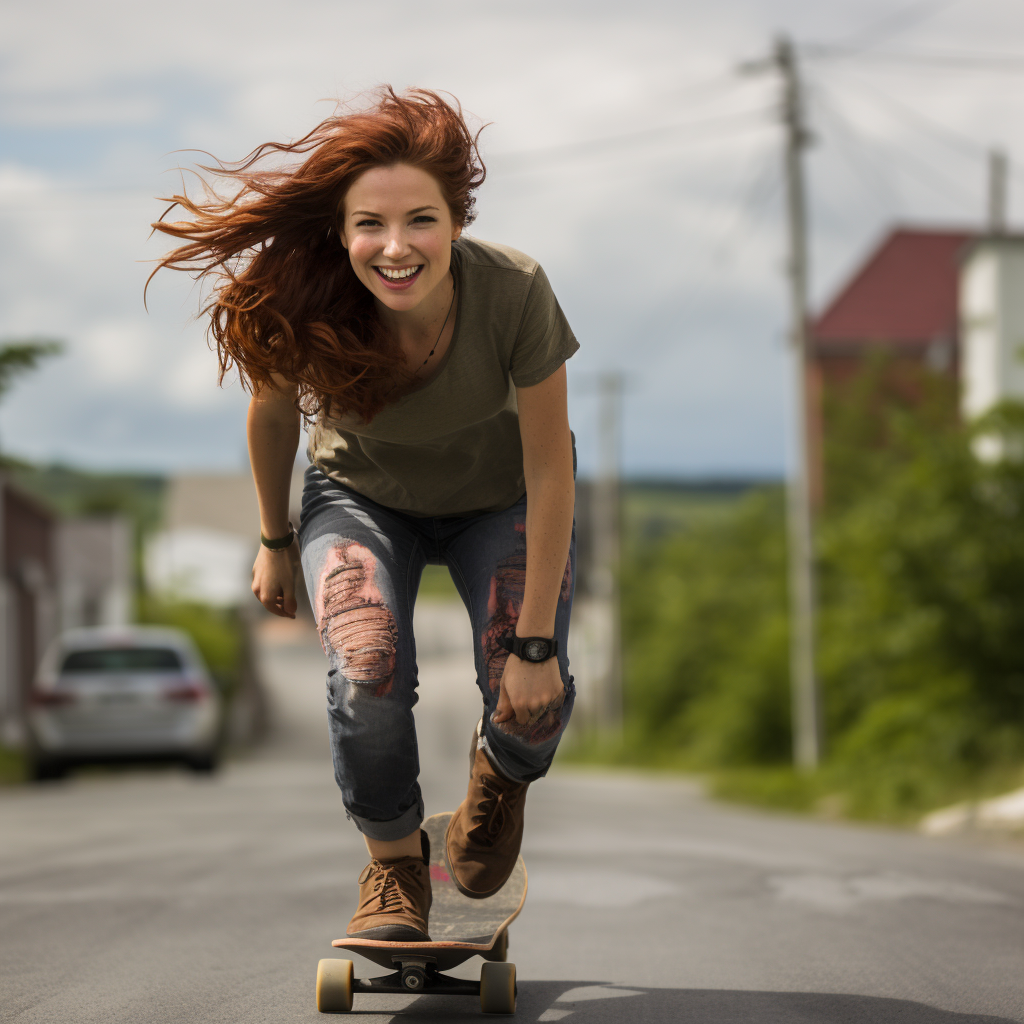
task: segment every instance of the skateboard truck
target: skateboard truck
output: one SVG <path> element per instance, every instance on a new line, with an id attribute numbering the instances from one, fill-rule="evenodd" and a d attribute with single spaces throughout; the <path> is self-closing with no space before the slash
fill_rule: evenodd
<path id="1" fill-rule="evenodd" d="M 432 973 L 436 973 L 436 957 L 428 956 L 394 956 L 391 961 L 400 967 L 400 982 L 403 989 L 414 992 L 420 992 L 426 987 L 428 979 L 428 970 L 434 969 Z"/>
<path id="2" fill-rule="evenodd" d="M 436 958 L 424 956 L 409 957 L 404 955 L 392 957 L 392 961 L 397 969 L 393 974 L 366 979 L 351 978 L 351 992 L 376 993 L 400 993 L 465 995 L 480 996 L 481 982 L 452 978 L 439 972 L 436 966 Z"/>

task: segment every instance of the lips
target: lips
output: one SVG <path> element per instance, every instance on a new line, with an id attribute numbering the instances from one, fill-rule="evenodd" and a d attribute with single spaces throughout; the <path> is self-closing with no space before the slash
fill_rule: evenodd
<path id="1" fill-rule="evenodd" d="M 424 264 L 404 267 L 386 268 L 377 265 L 372 268 L 379 279 L 389 290 L 403 290 L 411 286 L 418 279 L 424 268 Z M 389 271 L 393 275 L 400 274 L 405 276 L 390 276 L 384 271 Z"/>

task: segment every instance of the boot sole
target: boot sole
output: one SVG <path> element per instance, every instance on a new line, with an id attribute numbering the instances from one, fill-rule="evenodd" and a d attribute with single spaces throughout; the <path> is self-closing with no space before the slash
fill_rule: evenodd
<path id="1" fill-rule="evenodd" d="M 347 933 L 345 937 L 357 939 L 402 942 L 427 942 L 431 941 L 428 935 L 410 926 L 380 926 L 353 933 Z"/>

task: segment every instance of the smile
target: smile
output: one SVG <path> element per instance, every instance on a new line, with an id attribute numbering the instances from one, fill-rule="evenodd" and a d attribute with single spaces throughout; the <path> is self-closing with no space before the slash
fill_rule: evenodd
<path id="1" fill-rule="evenodd" d="M 378 266 L 373 267 L 379 278 L 390 288 L 402 288 L 410 286 L 423 269 L 423 264 L 398 268 L 393 268 Z"/>

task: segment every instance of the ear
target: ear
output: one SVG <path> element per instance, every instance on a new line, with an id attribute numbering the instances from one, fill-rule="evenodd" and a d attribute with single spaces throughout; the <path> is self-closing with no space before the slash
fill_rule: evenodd
<path id="1" fill-rule="evenodd" d="M 454 225 L 452 233 L 452 241 L 458 240 L 461 236 L 463 229 L 461 225 Z"/>

